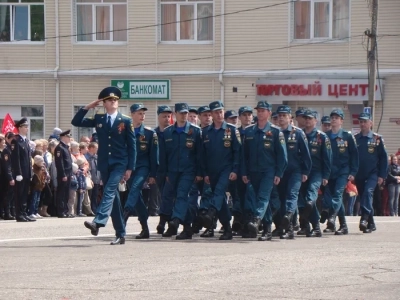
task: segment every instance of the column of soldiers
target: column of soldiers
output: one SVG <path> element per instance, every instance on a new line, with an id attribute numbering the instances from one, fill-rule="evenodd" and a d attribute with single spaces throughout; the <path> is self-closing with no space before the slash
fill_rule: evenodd
<path id="1" fill-rule="evenodd" d="M 246 238 L 257 238 L 261 241 L 271 240 L 274 235 L 284 239 L 294 239 L 295 233 L 309 237 L 321 237 L 323 232 L 338 235 L 348 234 L 343 204 L 343 194 L 348 180 L 356 183 L 359 193 L 362 213 L 359 228 L 364 234 L 376 230 L 372 205 L 373 191 L 386 178 L 388 160 L 382 136 L 372 131 L 371 115 L 364 113 L 359 114 L 361 132 L 354 136 L 342 128 L 345 113 L 337 108 L 321 119 L 321 130 L 317 129 L 317 113 L 308 109 L 295 112 L 298 127 L 293 125 L 291 107 L 282 104 L 274 113 L 267 101 L 259 101 L 254 109 L 247 106 L 240 107 L 238 115 L 235 111 L 225 111 L 222 101 L 215 101 L 196 110 L 191 108 L 185 103 L 175 103 L 174 111 L 168 106 L 159 106 L 157 112 L 159 126 L 154 130 L 144 125 L 146 107 L 142 104 L 131 105 L 131 117 L 122 115 L 118 111 L 118 103 L 121 93 L 117 88 L 110 87 L 103 90 L 97 99 L 80 110 L 72 121 L 73 126 L 96 127 L 99 139 L 99 159 L 102 163 L 102 178 L 110 178 L 113 182 L 103 197 L 95 219 L 84 224 L 96 236 L 111 214 L 116 232 L 112 245 L 125 243 L 125 228 L 127 220 L 135 209 L 143 229 L 136 239 L 145 239 L 151 237 L 147 222 L 148 217 L 140 190 L 146 180 L 151 184 L 157 184 L 162 196 L 157 233 L 165 237 L 176 236 L 177 240 L 192 239 L 193 234 L 205 229 L 200 236 L 206 238 L 213 237 L 218 220 L 222 225 L 220 240 L 230 240 L 236 235 Z M 127 181 L 130 191 L 125 207 L 121 207 L 116 191 L 117 183 Z M 84 118 L 88 110 L 103 102 L 107 114 L 96 114 L 92 119 Z M 316 204 L 320 189 L 323 193 L 321 216 Z M 106 123 L 113 116 L 118 119 L 118 126 Z M 232 196 L 232 209 L 228 207 L 227 192 Z M 322 231 L 319 224 L 326 222 L 328 226 Z M 169 126 L 173 112 L 176 122 Z M 339 221 L 339 228 L 335 228 L 337 217 Z M 180 224 L 184 229 L 178 234 Z M 299 218 L 300 228 L 295 227 Z M 239 117 L 242 126 L 237 127 Z M 113 174 L 115 167 L 120 171 Z M 272 222 L 276 228 L 272 232 Z"/>

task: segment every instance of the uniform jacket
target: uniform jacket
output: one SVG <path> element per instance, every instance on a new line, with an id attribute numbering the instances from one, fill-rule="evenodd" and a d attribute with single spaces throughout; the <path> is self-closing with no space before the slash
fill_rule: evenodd
<path id="1" fill-rule="evenodd" d="M 132 121 L 130 117 L 122 115 L 119 111 L 111 129 L 108 129 L 106 114 L 95 114 L 93 118 L 85 118 L 87 110 L 81 108 L 74 117 L 71 122 L 72 126 L 91 128 L 95 127 L 98 138 L 99 147 L 98 152 L 98 169 L 100 172 L 107 171 L 109 166 L 122 166 L 126 168 L 126 170 L 134 170 L 136 165 L 136 141 L 133 129 Z"/>
<path id="2" fill-rule="evenodd" d="M 243 146 L 242 151 L 243 155 L 242 164 L 242 169 L 241 174 L 248 176 L 252 172 L 266 172 L 273 171 L 273 175 L 281 178 L 287 165 L 287 157 L 285 141 L 283 134 L 278 127 L 274 126 L 269 121 L 264 128 L 260 129 L 257 124 L 251 125 L 246 128 L 243 138 Z"/>
<path id="3" fill-rule="evenodd" d="M 201 132 L 199 127 L 194 125 L 187 121 L 183 132 L 178 133 L 176 129 L 176 123 L 164 129 L 164 139 L 159 141 L 164 144 L 159 148 L 164 150 L 160 154 L 160 174 L 166 174 L 169 172 L 186 172 L 195 174 L 195 176 L 202 176 L 202 170 L 201 163 L 202 155 Z"/>
<path id="4" fill-rule="evenodd" d="M 69 150 L 69 146 L 64 143 L 61 140 L 59 144 L 58 144 L 54 150 L 55 155 L 54 160 L 56 166 L 57 174 L 57 179 L 60 180 L 64 177 L 66 177 L 71 176 L 72 172 L 72 160 L 71 155 Z"/>
<path id="5" fill-rule="evenodd" d="M 308 142 L 308 146 L 310 153 L 312 161 L 312 172 L 317 172 L 322 174 L 323 179 L 329 180 L 330 175 L 331 171 L 332 157 L 332 152 L 330 140 L 326 134 L 321 131 L 315 128 L 308 134 L 306 133 L 307 140 Z"/>
<path id="6" fill-rule="evenodd" d="M 357 145 L 359 160 L 359 167 L 357 177 L 363 178 L 367 178 L 370 174 L 377 174 L 378 177 L 385 178 L 387 174 L 388 166 L 388 156 L 385 148 L 384 143 L 382 136 L 371 131 L 370 130 L 367 136 L 363 136 L 361 132 L 356 134 L 355 138 Z"/>
<path id="7" fill-rule="evenodd" d="M 215 130 L 214 123 L 203 129 L 203 153 L 204 175 L 207 176 L 212 173 L 218 173 L 227 168 L 231 168 L 231 172 L 238 174 L 240 161 L 241 141 L 239 130 L 234 126 L 223 121 L 221 129 Z"/>
<path id="8" fill-rule="evenodd" d="M 359 166 L 359 161 L 358 152 L 355 139 L 353 135 L 349 132 L 340 129 L 338 133 L 337 137 L 332 137 L 332 131 L 329 131 L 325 134 L 330 138 L 332 150 L 332 167 L 330 179 L 331 178 L 335 179 L 341 175 L 351 175 L 355 177 L 357 173 Z"/>
<path id="9" fill-rule="evenodd" d="M 12 168 L 11 157 L 11 150 L 10 145 L 7 144 L 6 146 L 1 153 L 0 159 L 1 169 L 2 178 L 6 179 L 9 182 L 13 180 Z"/>
<path id="10" fill-rule="evenodd" d="M 284 130 L 282 130 L 285 140 L 287 149 L 288 165 L 286 169 L 286 173 L 290 172 L 301 172 L 302 175 L 309 175 L 312 165 L 311 157 L 309 152 L 307 139 L 305 133 L 299 128 L 295 126 L 290 125 Z"/>
<path id="11" fill-rule="evenodd" d="M 31 150 L 29 146 L 29 139 L 24 140 L 22 136 L 16 135 L 12 141 L 10 147 L 12 155 L 11 154 L 12 173 L 13 171 L 14 180 L 18 175 L 22 176 L 24 180 L 27 179 L 31 180 L 32 174 L 32 167 Z"/>
<path id="12" fill-rule="evenodd" d="M 159 154 L 158 137 L 155 131 L 148 127 L 146 127 L 142 124 L 136 137 L 137 155 L 137 159 L 136 168 L 143 167 L 147 167 L 150 171 L 149 176 L 155 178 L 156 176 L 159 163 Z"/>

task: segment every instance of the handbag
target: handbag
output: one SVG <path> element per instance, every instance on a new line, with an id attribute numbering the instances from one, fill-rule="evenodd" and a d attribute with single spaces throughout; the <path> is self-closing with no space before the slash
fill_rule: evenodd
<path id="1" fill-rule="evenodd" d="M 93 189 L 93 183 L 90 177 L 91 176 L 87 176 L 85 177 L 86 185 L 86 189 L 89 190 Z"/>

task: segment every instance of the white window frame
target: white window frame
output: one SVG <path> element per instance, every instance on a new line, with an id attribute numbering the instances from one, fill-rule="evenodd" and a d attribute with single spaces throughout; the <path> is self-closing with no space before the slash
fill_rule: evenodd
<path id="1" fill-rule="evenodd" d="M 128 42 L 128 31 L 129 33 L 128 26 L 129 21 L 128 18 L 128 2 L 129 0 L 117 2 L 104 2 L 101 0 L 102 2 L 79 2 L 79 3 L 75 0 L 73 2 L 74 19 L 73 17 L 73 43 L 79 45 L 91 45 L 95 44 L 96 45 L 100 44 L 105 45 L 126 45 Z M 92 5 L 92 41 L 78 41 L 78 37 L 77 32 L 78 32 L 77 15 L 77 7 L 80 5 Z M 113 41 L 113 8 L 114 5 L 126 5 L 127 9 L 126 8 L 127 19 L 126 17 L 127 22 L 126 27 L 127 28 L 126 35 L 126 41 Z M 108 40 L 97 40 L 96 37 L 96 6 L 110 7 L 110 39 Z"/>
<path id="2" fill-rule="evenodd" d="M 21 0 L 18 0 L 20 1 L 16 3 L 10 2 L 0 2 L 0 6 L 9 6 L 10 8 L 10 41 L 0 41 L 0 45 L 7 44 L 31 44 L 42 45 L 46 43 L 46 9 L 45 2 L 47 1 L 41 2 L 21 2 Z M 26 40 L 14 40 L 14 31 L 15 23 L 13 11 L 15 6 L 28 6 L 28 39 Z M 44 41 L 31 41 L 31 5 L 43 5 L 44 13 Z"/>
<path id="3" fill-rule="evenodd" d="M 348 42 L 350 38 L 343 39 L 337 40 L 339 39 L 333 39 L 333 0 L 295 0 L 301 2 L 310 2 L 310 39 L 295 39 L 295 4 L 293 1 L 289 9 L 290 9 L 289 15 L 290 17 L 290 26 L 289 30 L 290 34 L 290 42 L 297 43 L 313 43 L 313 42 L 317 43 L 323 41 L 329 41 L 332 43 L 339 43 Z M 315 26 L 314 22 L 315 16 L 315 3 L 329 3 L 329 37 L 314 37 L 314 32 Z M 349 1 L 349 26 L 348 31 L 350 36 L 351 30 L 351 0 L 347 0 Z"/>
<path id="4" fill-rule="evenodd" d="M 174 0 L 162 2 L 158 0 L 158 11 L 159 9 L 158 18 L 158 22 L 159 26 L 157 26 L 158 34 L 158 43 L 163 44 L 213 44 L 215 40 L 215 0 L 211 1 L 192 0 L 192 1 L 187 0 L 183 1 L 172 1 Z M 198 25 L 197 19 L 198 13 L 198 4 L 212 4 L 213 6 L 212 16 L 213 24 L 213 39 L 205 41 L 197 41 L 198 35 L 197 29 Z M 161 38 L 162 25 L 161 24 L 161 8 L 162 4 L 176 4 L 176 19 L 177 17 L 176 24 L 176 41 L 162 41 Z M 194 35 L 195 39 L 191 40 L 180 40 L 180 5 L 190 5 L 194 6 L 194 13 L 195 17 L 194 24 Z"/>

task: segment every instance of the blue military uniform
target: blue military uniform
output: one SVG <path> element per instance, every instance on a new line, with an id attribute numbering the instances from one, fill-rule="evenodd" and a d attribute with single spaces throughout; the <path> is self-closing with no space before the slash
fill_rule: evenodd
<path id="1" fill-rule="evenodd" d="M 362 132 L 355 135 L 359 157 L 359 163 L 360 161 L 358 172 L 355 178 L 355 182 L 360 198 L 361 219 L 360 222 L 360 230 L 366 233 L 370 233 L 372 228 L 367 227 L 369 222 L 370 226 L 375 226 L 373 219 L 374 212 L 372 204 L 373 204 L 373 195 L 379 178 L 385 179 L 387 175 L 388 165 L 388 157 L 382 136 L 370 130 L 367 135 L 363 135 Z M 359 116 L 359 120 L 370 120 L 370 115 L 366 113 L 361 113 Z"/>
<path id="2" fill-rule="evenodd" d="M 299 198 L 299 208 L 301 219 L 301 227 L 306 230 L 306 236 L 321 236 L 321 232 L 319 226 L 319 220 L 320 218 L 318 210 L 316 206 L 316 201 L 318 197 L 318 191 L 322 183 L 322 179 L 329 180 L 331 170 L 332 158 L 332 153 L 330 141 L 326 134 L 315 128 L 310 132 L 306 134 L 308 145 L 312 161 L 312 168 L 310 173 L 306 182 L 302 183 Z M 313 118 L 317 119 L 317 113 L 306 109 L 303 113 L 303 117 Z M 313 232 L 310 231 L 309 226 L 310 221 L 313 227 Z"/>
<path id="3" fill-rule="evenodd" d="M 16 213 L 16 218 L 17 222 L 37 221 L 28 217 L 26 213 L 30 181 L 32 176 L 32 169 L 31 150 L 29 144 L 29 140 L 17 134 L 11 142 L 10 149 L 11 147 L 11 157 L 12 171 L 14 178 L 15 182 L 14 191 L 14 197 Z M 28 122 L 26 118 L 23 118 L 15 124 L 17 128 L 24 126 L 28 126 Z"/>
<path id="4" fill-rule="evenodd" d="M 248 126 L 245 131 L 242 151 L 243 155 L 241 171 L 242 175 L 247 177 L 249 181 L 248 196 L 247 198 L 255 204 L 249 206 L 255 209 L 251 212 L 253 219 L 247 225 L 249 231 L 253 237 L 257 236 L 258 228 L 260 224 L 261 220 L 265 218 L 265 224 L 268 228 L 266 233 L 270 234 L 272 221 L 271 214 L 269 207 L 269 202 L 274 182 L 275 177 L 282 178 L 288 161 L 287 160 L 286 146 L 283 134 L 278 127 L 269 122 L 261 129 L 258 124 Z M 259 101 L 255 109 L 266 109 L 270 111 L 271 107 L 266 101 Z M 254 188 L 254 193 L 250 190 Z"/>
<path id="5" fill-rule="evenodd" d="M 86 223 L 84 225 L 90 229 L 93 235 L 98 235 L 98 227 L 104 227 L 106 224 L 110 215 L 112 219 L 117 238 L 124 238 L 126 233 L 118 190 L 118 186 L 126 170 L 134 171 L 136 166 L 136 140 L 133 129 L 132 121 L 130 117 L 117 112 L 113 123 L 111 123 L 112 116 L 105 114 L 95 114 L 93 118 L 85 118 L 87 110 L 81 108 L 73 118 L 71 124 L 77 127 L 95 128 L 98 135 L 99 144 L 98 155 L 98 170 L 100 171 L 103 184 L 103 196 L 92 224 Z M 102 90 L 98 98 L 107 101 L 107 99 L 114 99 L 119 100 L 121 96 L 121 91 L 114 87 L 109 87 Z"/>
<path id="6" fill-rule="evenodd" d="M 283 216 L 281 223 L 282 229 L 287 229 L 287 235 L 282 235 L 281 238 L 294 238 L 293 227 L 292 221 L 297 208 L 299 191 L 302 183 L 302 175 L 308 176 L 311 170 L 312 163 L 310 154 L 309 152 L 307 139 L 304 132 L 300 128 L 290 125 L 287 128 L 282 130 L 285 139 L 287 150 L 288 165 L 278 186 L 278 191 L 281 202 L 281 216 Z M 279 114 L 291 114 L 291 110 L 289 106 L 283 105 L 278 107 L 277 112 Z"/>
<path id="7" fill-rule="evenodd" d="M 332 150 L 332 166 L 331 173 L 328 184 L 325 188 L 324 193 L 324 202 L 323 206 L 329 208 L 329 212 L 323 211 L 322 210 L 320 223 L 324 223 L 327 214 L 329 214 L 327 232 L 335 231 L 335 220 L 337 215 L 339 217 L 340 229 L 334 233 L 340 235 L 349 233 L 348 232 L 345 216 L 345 212 L 343 204 L 343 193 L 348 181 L 349 175 L 356 176 L 359 166 L 358 152 L 354 136 L 349 132 L 340 129 L 335 135 L 331 130 L 326 133 L 329 138 L 330 138 Z M 336 109 L 331 112 L 330 116 L 336 115 L 344 119 L 344 115 L 343 111 L 339 109 Z"/>
<path id="8" fill-rule="evenodd" d="M 150 128 L 141 124 L 140 126 L 134 129 L 136 140 L 136 151 L 137 155 L 136 162 L 136 167 L 132 174 L 131 174 L 128 197 L 125 204 L 124 211 L 124 220 L 126 224 L 130 215 L 136 210 L 140 222 L 142 227 L 142 232 L 135 239 L 149 238 L 149 229 L 147 224 L 148 212 L 142 196 L 142 187 L 149 176 L 155 179 L 157 175 L 159 151 L 158 146 L 158 138 L 156 132 Z M 133 104 L 130 108 L 131 113 L 132 113 L 142 110 L 147 112 L 147 108 L 142 104 Z"/>
<path id="9" fill-rule="evenodd" d="M 201 132 L 200 128 L 186 121 L 184 127 L 177 127 L 177 124 L 167 127 L 164 132 L 163 146 L 160 148 L 164 151 L 160 155 L 160 173 L 167 175 L 168 181 L 175 194 L 176 198 L 171 221 L 168 226 L 175 232 L 181 222 L 184 226 L 184 232 L 176 239 L 190 239 L 192 235 L 190 225 L 185 222 L 188 211 L 188 195 L 196 176 L 201 177 L 202 173 L 201 168 Z M 187 113 L 190 107 L 185 103 L 177 103 L 174 110 L 179 113 Z M 163 193 L 170 193 L 170 189 L 165 185 Z"/>
<path id="10" fill-rule="evenodd" d="M 72 168 L 72 161 L 71 154 L 69 150 L 69 146 L 62 141 L 55 147 L 54 152 L 54 161 L 56 166 L 57 174 L 57 193 L 56 197 L 57 201 L 57 214 L 59 218 L 71 217 L 71 215 L 68 215 L 68 207 L 67 205 L 69 197 L 69 193 L 71 184 Z M 68 130 L 61 133 L 60 136 L 70 136 L 70 131 Z M 63 178 L 67 178 L 64 182 Z"/>
<path id="11" fill-rule="evenodd" d="M 203 225 L 207 228 L 212 228 L 215 218 L 218 214 L 219 219 L 224 228 L 225 232 L 219 239 L 232 239 L 232 230 L 230 224 L 231 216 L 226 199 L 226 193 L 229 183 L 229 177 L 231 173 L 238 174 L 240 157 L 241 145 L 240 133 L 235 126 L 229 124 L 224 121 L 220 128 L 215 128 L 215 123 L 203 129 L 203 152 L 204 176 L 209 178 L 212 194 L 210 201 L 210 206 L 207 214 L 203 216 Z M 222 110 L 223 106 L 222 101 L 215 101 L 209 104 L 211 111 Z"/>

